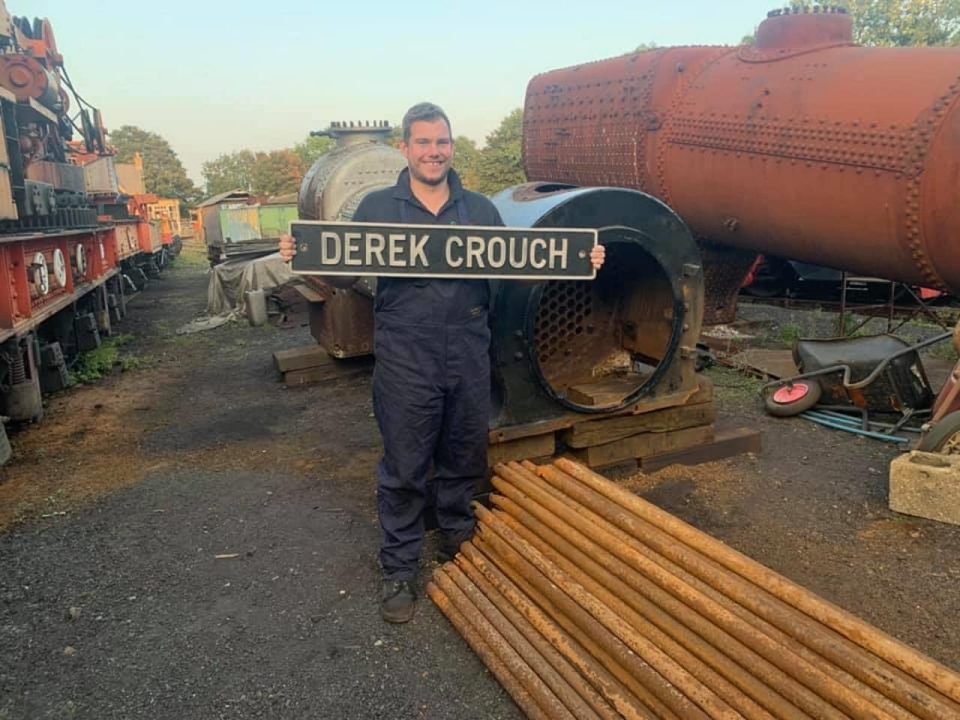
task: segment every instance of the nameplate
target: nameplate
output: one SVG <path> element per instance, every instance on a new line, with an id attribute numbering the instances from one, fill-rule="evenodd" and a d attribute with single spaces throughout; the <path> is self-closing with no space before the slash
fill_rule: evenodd
<path id="1" fill-rule="evenodd" d="M 594 279 L 596 274 L 590 260 L 590 251 L 597 243 L 597 229 L 480 227 L 476 226 L 349 223 L 322 221 L 295 221 L 290 224 L 290 233 L 296 241 L 297 252 L 292 261 L 292 271 L 297 274 L 318 275 L 499 279 Z"/>

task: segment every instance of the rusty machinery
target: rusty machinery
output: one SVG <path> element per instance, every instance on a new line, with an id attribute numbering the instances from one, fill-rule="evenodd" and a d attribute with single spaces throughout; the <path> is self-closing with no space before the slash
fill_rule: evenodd
<path id="1" fill-rule="evenodd" d="M 0 0 L 0 129 L 6 142 L 0 142 L 0 416 L 15 422 L 39 421 L 43 413 L 42 392 L 59 389 L 68 383 L 66 364 L 81 352 L 100 344 L 100 332 L 109 331 L 111 316 L 118 319 L 124 313 L 124 294 L 119 272 L 123 260 L 140 252 L 136 225 L 131 232 L 121 232 L 113 222 L 100 222 L 106 207 L 127 202 L 119 196 L 99 112 L 85 104 L 73 91 L 49 21 L 12 17 Z M 0 465 L 11 454 L 5 433 L 0 423 Z M 76 100 L 76 120 L 69 117 L 71 92 Z M 74 122 L 78 122 L 83 139 L 73 141 Z"/>
<path id="2" fill-rule="evenodd" d="M 703 278 L 698 247 L 683 221 L 662 202 L 636 190 L 620 188 L 579 188 L 553 183 L 530 183 L 506 190 L 492 199 L 509 227 L 597 227 L 610 258 L 595 282 L 557 281 L 542 283 L 501 282 L 493 284 L 493 429 L 545 420 L 568 413 L 610 413 L 647 398 L 671 396 L 681 402 L 696 389 L 695 358 L 703 307 Z M 370 191 L 392 185 L 406 162 L 401 153 L 383 142 L 391 130 L 385 123 L 338 123 L 325 132 L 337 139 L 339 146 L 316 162 L 302 183 L 298 215 L 303 219 L 349 219 L 362 198 Z M 342 358 L 370 354 L 373 347 L 372 301 L 376 281 L 309 277 L 305 294 L 311 301 L 311 333 L 330 354 Z M 590 390 L 601 382 L 607 391 L 602 398 Z"/>
<path id="3" fill-rule="evenodd" d="M 757 29 L 754 45 L 739 47 L 682 47 L 657 49 L 544 73 L 529 81 L 524 108 L 523 155 L 528 179 L 584 185 L 612 185 L 638 189 L 663 200 L 689 224 L 703 251 L 707 299 L 704 322 L 723 322 L 734 318 L 736 293 L 758 252 L 957 293 L 960 289 L 960 208 L 956 201 L 960 171 L 960 138 L 954 129 L 960 121 L 960 51 L 956 48 L 868 48 L 853 44 L 851 18 L 839 7 L 772 11 Z M 960 409 L 956 369 L 933 410 L 939 433 L 960 434 L 960 415 L 946 416 Z"/>

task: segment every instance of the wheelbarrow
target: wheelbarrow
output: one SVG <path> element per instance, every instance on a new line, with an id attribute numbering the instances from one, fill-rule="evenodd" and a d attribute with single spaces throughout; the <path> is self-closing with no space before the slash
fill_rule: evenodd
<path id="1" fill-rule="evenodd" d="M 793 350 L 794 361 L 802 374 L 767 383 L 760 390 L 767 413 L 781 418 L 802 414 L 820 424 L 894 442 L 909 442 L 894 434 L 903 429 L 921 433 L 922 428 L 908 427 L 908 423 L 930 417 L 935 396 L 919 356 L 919 350 L 943 341 L 954 335 L 952 330 L 912 345 L 893 335 L 885 335 L 798 341 Z M 894 423 L 872 422 L 869 413 L 894 413 L 900 416 Z M 851 412 L 859 415 L 859 424 L 849 418 Z"/>

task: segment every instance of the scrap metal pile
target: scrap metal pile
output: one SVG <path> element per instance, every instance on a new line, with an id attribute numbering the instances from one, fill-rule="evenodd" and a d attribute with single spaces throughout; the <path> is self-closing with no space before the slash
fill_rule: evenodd
<path id="1" fill-rule="evenodd" d="M 478 534 L 433 575 L 428 594 L 530 718 L 682 718 L 865 718 L 941 720 L 960 717 L 960 675 L 576 463 L 562 458 L 551 465 L 537 466 L 528 462 L 496 466 L 494 511 L 478 506 Z"/>

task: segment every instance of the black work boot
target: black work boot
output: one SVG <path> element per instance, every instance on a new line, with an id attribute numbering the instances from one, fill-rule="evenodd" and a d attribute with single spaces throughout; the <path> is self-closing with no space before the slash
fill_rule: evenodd
<path id="1" fill-rule="evenodd" d="M 385 580 L 383 584 L 381 602 L 381 615 L 384 620 L 393 623 L 405 623 L 412 619 L 415 607 L 416 597 L 412 581 L 404 580 Z"/>
<path id="2" fill-rule="evenodd" d="M 459 551 L 462 544 L 472 538 L 473 534 L 473 529 L 471 531 L 453 538 L 441 536 L 439 546 L 436 555 L 436 559 L 439 564 L 443 564 L 447 562 L 452 561 Z"/>

